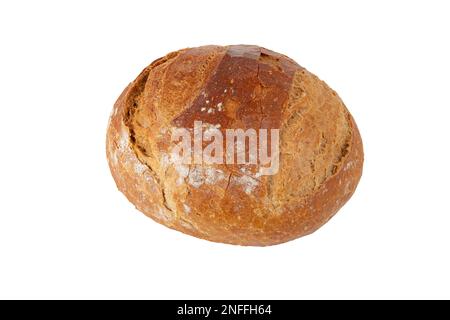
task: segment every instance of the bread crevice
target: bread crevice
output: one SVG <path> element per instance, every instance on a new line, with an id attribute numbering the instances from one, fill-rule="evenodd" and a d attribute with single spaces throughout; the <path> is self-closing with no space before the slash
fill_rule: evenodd
<path id="1" fill-rule="evenodd" d="M 133 118 L 139 106 L 146 83 L 151 70 L 157 67 L 161 67 L 171 62 L 178 56 L 181 51 L 173 52 L 160 59 L 155 60 L 149 67 L 144 70 L 146 73 L 144 77 L 138 83 L 131 97 L 132 101 L 125 113 L 124 123 L 129 128 L 129 138 L 132 149 L 139 161 L 146 166 L 151 175 L 156 182 L 161 193 L 162 201 L 163 206 L 174 215 L 176 215 L 176 209 L 171 207 L 168 202 L 166 188 L 164 183 L 159 175 L 157 170 L 155 170 L 147 159 L 147 158 L 152 156 L 146 148 L 140 144 L 138 139 L 136 138 L 135 129 L 133 123 Z"/>

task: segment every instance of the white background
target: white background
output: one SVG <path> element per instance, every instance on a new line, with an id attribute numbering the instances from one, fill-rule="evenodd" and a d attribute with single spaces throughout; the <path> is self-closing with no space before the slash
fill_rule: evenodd
<path id="1" fill-rule="evenodd" d="M 327 298 L 450 298 L 450 279 L 449 136 L 450 80 L 449 1 L 308 1 L 228 1 L 2 1 L 0 5 L 0 236 L 0 298 Z M 157 224 L 137 211 L 116 188 L 108 169 L 105 154 L 105 136 L 108 117 L 114 102 L 123 89 L 151 61 L 171 51 L 190 46 L 240 43 L 257 44 L 288 55 L 324 80 L 339 93 L 357 121 L 363 138 L 366 158 L 363 177 L 355 195 L 331 221 L 313 235 L 281 245 L 263 248 L 243 247 L 212 243 L 187 236 Z"/>

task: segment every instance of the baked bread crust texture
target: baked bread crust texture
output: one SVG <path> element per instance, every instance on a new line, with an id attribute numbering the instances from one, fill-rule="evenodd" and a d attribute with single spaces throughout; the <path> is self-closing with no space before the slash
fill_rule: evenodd
<path id="1" fill-rule="evenodd" d="M 264 246 L 282 243 L 312 233 L 329 220 L 352 196 L 361 177 L 363 164 L 363 150 L 361 138 L 355 122 L 338 95 L 317 77 L 286 56 L 257 46 L 237 45 L 233 46 L 206 46 L 179 50 L 155 61 L 145 68 L 137 78 L 127 86 L 114 105 L 107 130 L 107 158 L 114 179 L 119 190 L 143 213 L 161 224 L 193 236 L 217 242 L 244 245 Z M 279 171 L 272 175 L 260 175 L 260 166 L 256 164 L 183 164 L 173 161 L 171 151 L 175 143 L 171 138 L 174 128 L 193 128 L 195 121 L 201 121 L 206 130 L 212 127 L 223 132 L 227 129 L 279 129 Z"/>

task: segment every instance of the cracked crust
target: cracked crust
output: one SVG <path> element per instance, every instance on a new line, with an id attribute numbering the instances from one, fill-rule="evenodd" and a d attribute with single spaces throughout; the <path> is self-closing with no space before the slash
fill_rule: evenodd
<path id="1" fill-rule="evenodd" d="M 226 47 L 212 46 L 186 49 L 171 53 L 153 62 L 124 91 L 115 104 L 110 120 L 107 136 L 107 155 L 112 174 L 118 187 L 139 210 L 160 223 L 191 235 L 213 241 L 244 245 L 271 245 L 281 243 L 311 233 L 331 218 L 353 194 L 362 172 L 363 154 L 361 139 L 356 124 L 337 94 L 322 81 L 287 57 L 260 47 L 239 45 Z M 280 170 L 275 176 L 257 176 L 258 165 L 176 165 L 169 160 L 171 129 L 175 127 L 191 127 L 196 119 L 223 130 L 227 128 L 280 128 Z"/>

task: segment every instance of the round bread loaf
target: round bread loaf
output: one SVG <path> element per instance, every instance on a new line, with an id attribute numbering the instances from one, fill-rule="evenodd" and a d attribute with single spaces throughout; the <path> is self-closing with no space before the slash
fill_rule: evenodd
<path id="1" fill-rule="evenodd" d="M 278 244 L 312 233 L 330 219 L 352 195 L 362 174 L 363 158 L 362 142 L 355 122 L 338 95 L 322 81 L 288 57 L 258 46 L 236 45 L 232 46 L 205 46 L 180 50 L 154 61 L 125 89 L 116 102 L 109 122 L 107 136 L 107 157 L 112 174 L 119 189 L 137 209 L 161 224 L 193 236 L 213 241 L 233 244 L 262 246 Z"/>

